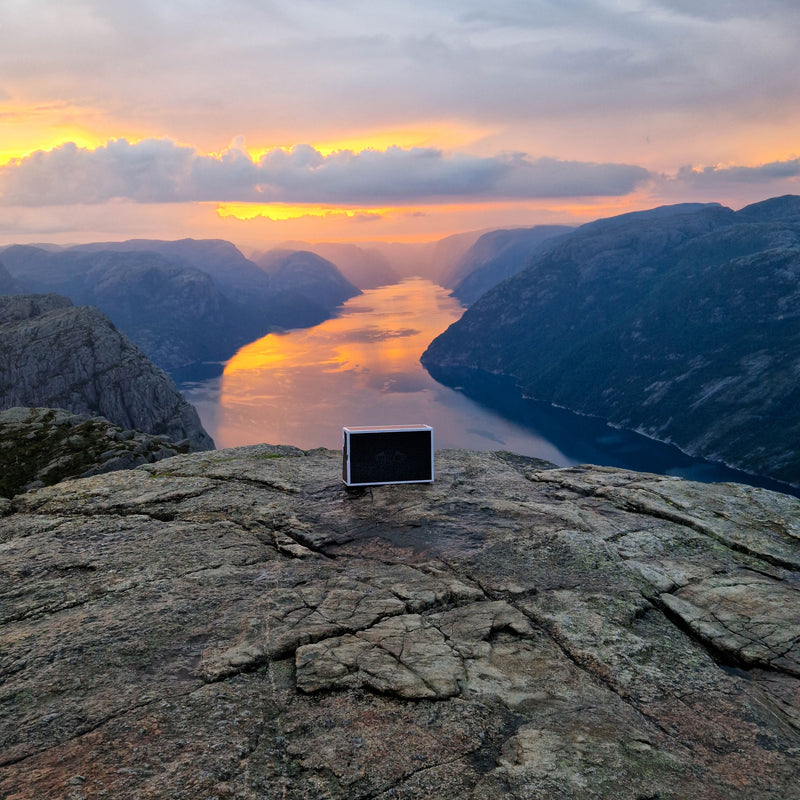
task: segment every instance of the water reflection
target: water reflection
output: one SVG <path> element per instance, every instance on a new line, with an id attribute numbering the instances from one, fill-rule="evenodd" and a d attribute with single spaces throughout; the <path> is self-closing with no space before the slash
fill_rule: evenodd
<path id="1" fill-rule="evenodd" d="M 442 288 L 424 279 L 412 278 L 395 285 L 369 290 L 342 305 L 340 316 L 309 329 L 269 335 L 247 345 L 228 362 L 222 377 L 183 388 L 219 447 L 230 447 L 261 442 L 294 444 L 305 449 L 320 446 L 340 448 L 342 425 L 426 423 L 434 426 L 436 447 L 461 447 L 484 450 L 510 449 L 565 465 L 573 462 L 547 440 L 433 380 L 418 362 L 429 342 L 461 316 L 464 308 Z"/>
<path id="2" fill-rule="evenodd" d="M 689 456 L 670 445 L 661 444 L 633 432 L 611 428 L 601 420 L 523 398 L 510 378 L 440 370 L 433 379 L 418 361 L 430 341 L 460 317 L 464 308 L 442 288 L 418 277 L 398 284 L 369 290 L 342 305 L 339 316 L 312 328 L 267 336 L 244 347 L 228 362 L 221 377 L 180 385 L 189 401 L 196 406 L 204 425 L 220 448 L 258 443 L 291 444 L 307 449 L 321 446 L 340 449 L 343 425 L 428 423 L 434 427 L 435 447 L 458 447 L 479 450 L 507 450 L 560 464 L 592 463 L 679 476 L 705 481 L 737 481 L 798 494 L 789 487 Z"/>

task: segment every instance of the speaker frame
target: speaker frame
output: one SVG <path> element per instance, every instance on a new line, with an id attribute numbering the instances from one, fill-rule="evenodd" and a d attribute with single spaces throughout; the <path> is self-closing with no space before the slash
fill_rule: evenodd
<path id="1" fill-rule="evenodd" d="M 434 483 L 434 436 L 432 426 L 424 424 L 369 426 L 343 426 L 343 451 L 342 480 L 347 487 L 397 484 Z M 387 441 L 386 434 L 405 434 L 396 438 L 397 447 L 402 447 L 403 442 L 408 443 L 408 434 L 418 434 L 422 438 L 429 437 L 429 459 L 423 467 L 418 455 L 414 456 L 416 464 L 410 463 L 407 477 L 397 478 L 398 465 L 394 463 L 388 468 L 384 478 L 374 479 L 376 475 L 370 475 L 368 479 L 359 480 L 359 473 L 372 472 L 380 473 L 380 469 L 373 464 L 359 464 L 359 457 L 364 458 L 363 453 L 359 453 L 359 447 L 367 444 L 367 440 L 371 437 L 374 443 L 376 435 L 381 436 L 383 441 Z M 402 449 L 394 450 L 395 456 L 399 455 L 402 459 L 405 455 Z M 426 442 L 423 446 L 427 453 L 428 447 Z M 415 452 L 420 448 L 415 447 Z"/>

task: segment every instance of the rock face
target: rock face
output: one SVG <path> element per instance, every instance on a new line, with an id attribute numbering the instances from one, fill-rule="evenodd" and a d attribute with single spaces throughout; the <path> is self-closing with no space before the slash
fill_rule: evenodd
<path id="1" fill-rule="evenodd" d="M 592 415 L 678 446 L 686 452 L 800 486 L 800 279 L 800 199 L 787 196 L 735 212 L 717 205 L 667 207 L 592 223 L 556 240 L 524 270 L 486 293 L 422 355 L 422 362 L 435 378 L 451 385 L 464 385 L 463 369 L 514 377 L 524 395 Z"/>
<path id="2" fill-rule="evenodd" d="M 546 469 L 544 463 L 507 454 L 440 451 L 435 484 L 348 490 L 340 482 L 341 453 L 265 446 L 182 456 L 138 469 L 69 481 L 0 502 L 0 796 L 11 798 L 129 797 L 150 798 L 517 798 L 675 798 L 763 800 L 796 796 L 800 743 L 800 502 L 788 496 L 736 485 L 706 485 L 606 468 Z"/>
<path id="3" fill-rule="evenodd" d="M 174 444 L 164 436 L 154 436 L 139 431 L 122 429 L 103 418 L 75 414 L 61 409 L 16 407 L 0 412 L 0 496 L 11 497 L 18 492 L 53 484 L 69 477 L 85 477 L 115 470 L 129 469 L 144 463 L 151 463 L 189 451 L 189 443 Z"/>
<path id="4" fill-rule="evenodd" d="M 187 441 L 192 449 L 212 449 L 214 443 L 202 426 L 196 411 L 181 395 L 170 378 L 158 368 L 97 309 L 73 306 L 68 299 L 54 295 L 0 296 L 0 409 L 22 406 L 62 408 L 75 413 L 102 416 L 124 429 L 134 429 L 155 435 L 163 435 L 173 442 Z"/>

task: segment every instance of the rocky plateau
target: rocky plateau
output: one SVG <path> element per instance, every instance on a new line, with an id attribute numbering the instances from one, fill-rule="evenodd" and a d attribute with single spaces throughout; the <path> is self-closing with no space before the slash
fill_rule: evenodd
<path id="1" fill-rule="evenodd" d="M 130 470 L 65 481 L 0 501 L 0 798 L 240 798 L 462 798 L 630 798 L 761 799 L 800 797 L 800 500 L 778 493 L 732 484 L 704 485 L 671 478 L 596 467 L 561 468 L 507 453 L 438 451 L 435 484 L 347 489 L 340 481 L 341 453 L 261 445 L 241 449 L 191 453 Z"/>

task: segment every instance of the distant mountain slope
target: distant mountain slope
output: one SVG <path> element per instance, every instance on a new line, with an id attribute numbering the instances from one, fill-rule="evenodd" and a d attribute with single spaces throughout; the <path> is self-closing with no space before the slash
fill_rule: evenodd
<path id="1" fill-rule="evenodd" d="M 301 263 L 290 263 L 279 277 L 270 275 L 242 255 L 231 243 L 214 240 L 184 240 L 173 242 L 133 240 L 126 242 L 89 244 L 64 249 L 14 245 L 2 251 L 2 260 L 17 283 L 30 292 L 57 292 L 71 298 L 75 303 L 98 306 L 161 367 L 171 369 L 200 361 L 217 361 L 229 358 L 239 347 L 273 330 L 309 326 L 328 318 L 342 301 L 359 292 L 344 280 L 333 265 L 313 272 Z"/>
<path id="2" fill-rule="evenodd" d="M 338 305 L 359 293 L 359 289 L 345 278 L 333 262 L 306 251 L 270 251 L 257 263 L 245 257 L 232 243 L 222 240 L 203 240 L 185 239 L 176 241 L 136 240 L 101 246 L 91 244 L 87 247 L 125 251 L 154 252 L 207 274 L 225 296 L 247 307 L 259 307 L 272 326 L 299 327 L 315 324 L 329 317 Z M 321 308 L 322 316 L 316 317 Z M 308 312 L 314 306 L 314 314 Z M 314 321 L 306 321 L 313 315 Z"/>
<path id="3" fill-rule="evenodd" d="M 310 251 L 333 262 L 346 279 L 361 289 L 375 288 L 396 283 L 410 277 L 421 277 L 442 285 L 445 276 L 451 272 L 454 266 L 481 235 L 481 231 L 469 231 L 448 236 L 438 240 L 422 242 L 391 242 L 375 241 L 358 244 L 335 242 L 308 242 L 288 241 L 281 244 L 278 249 Z M 252 259 L 257 263 L 262 264 L 264 257 L 270 258 L 269 251 L 252 253 Z"/>
<path id="4" fill-rule="evenodd" d="M 296 316 L 302 326 L 317 324 L 330 317 L 335 308 L 351 297 L 360 294 L 360 290 L 346 279 L 332 262 L 310 251 L 271 250 L 261 256 L 258 263 L 270 280 L 271 297 L 269 301 L 270 315 L 285 327 L 299 327 L 291 321 Z M 292 318 L 288 313 L 291 308 Z"/>
<path id="5" fill-rule="evenodd" d="M 279 249 L 288 250 L 301 250 L 310 251 L 335 264 L 340 273 L 352 284 L 362 290 L 396 283 L 401 278 L 384 255 L 373 247 L 357 245 L 345 242 L 302 243 L 288 242 L 281 245 Z M 260 265 L 266 255 L 268 264 L 270 258 L 268 251 L 253 254 L 251 259 Z"/>
<path id="6" fill-rule="evenodd" d="M 0 296 L 0 410 L 17 406 L 62 408 L 75 413 L 102 416 L 120 427 L 168 437 L 173 442 L 187 441 L 193 450 L 213 449 L 213 442 L 202 426 L 196 411 L 181 395 L 170 378 L 148 360 L 144 353 L 115 328 L 105 315 L 95 308 L 73 306 L 67 298 L 53 295 Z"/>
<path id="7" fill-rule="evenodd" d="M 473 369 L 513 376 L 526 394 L 673 442 L 688 452 L 800 485 L 800 203 L 797 198 L 780 198 L 736 212 L 718 205 L 672 207 L 595 222 L 560 240 L 527 269 L 489 291 L 427 349 L 421 360 L 435 378 L 453 381 L 454 370 Z"/>
<path id="8" fill-rule="evenodd" d="M 481 236 L 478 240 L 453 266 L 448 273 L 442 276 L 443 286 L 453 289 L 453 293 L 464 305 L 470 305 L 492 287 L 528 266 L 535 253 L 543 246 L 558 236 L 574 230 L 567 226 L 534 226 L 536 227 L 492 231 Z"/>
<path id="9" fill-rule="evenodd" d="M 29 291 L 42 293 L 55 292 L 67 296 L 76 304 L 95 306 L 101 310 L 161 367 L 170 368 L 198 361 L 226 359 L 240 345 L 262 334 L 265 323 L 260 324 L 256 312 L 225 297 L 207 274 L 153 252 L 129 252 L 74 250 L 50 252 L 32 246 L 14 246 L 4 251 L 3 258 Z"/>
<path id="10" fill-rule="evenodd" d="M 222 240 L 205 240 L 185 239 L 173 241 L 141 239 L 118 242 L 91 243 L 70 248 L 70 252 L 95 253 L 104 251 L 121 252 L 155 253 L 174 262 L 178 262 L 183 266 L 199 270 L 211 277 L 215 284 L 229 299 L 246 304 L 253 303 L 253 296 L 267 297 L 271 290 L 270 283 L 258 266 L 244 256 L 232 243 Z"/>
<path id="11" fill-rule="evenodd" d="M 0 261 L 0 295 L 13 294 L 19 293 L 20 287 L 2 263 Z"/>

